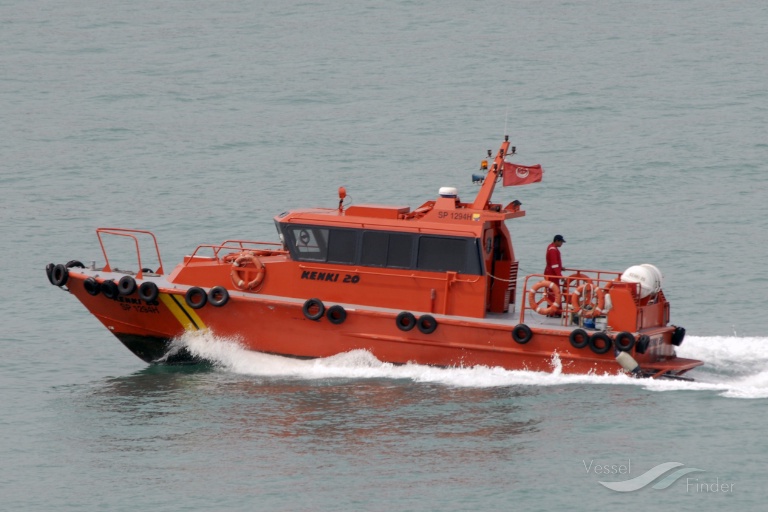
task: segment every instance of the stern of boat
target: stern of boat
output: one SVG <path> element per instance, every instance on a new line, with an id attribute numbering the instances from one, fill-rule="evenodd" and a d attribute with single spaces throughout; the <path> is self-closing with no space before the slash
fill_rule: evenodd
<path id="1" fill-rule="evenodd" d="M 545 275 L 538 274 L 526 276 L 523 305 L 520 315 L 520 323 L 554 325 L 568 338 L 573 349 L 595 352 L 590 357 L 613 358 L 627 372 L 640 377 L 684 379 L 690 380 L 685 374 L 692 369 L 702 365 L 702 361 L 677 357 L 676 349 L 685 339 L 685 328 L 670 324 L 670 304 L 661 289 L 660 274 L 658 282 L 650 286 L 650 292 L 642 287 L 649 285 L 644 281 L 628 281 L 625 273 L 582 269 L 564 269 L 571 272 L 563 278 L 559 286 Z M 647 266 L 657 271 L 652 265 Z"/>

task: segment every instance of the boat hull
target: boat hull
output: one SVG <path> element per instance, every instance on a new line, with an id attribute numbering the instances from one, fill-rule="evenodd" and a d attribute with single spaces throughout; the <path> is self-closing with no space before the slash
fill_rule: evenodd
<path id="1" fill-rule="evenodd" d="M 84 283 L 88 277 L 109 278 L 95 271 L 71 269 L 67 287 L 125 346 L 145 362 L 170 364 L 197 361 L 194 355 L 173 341 L 190 331 L 209 331 L 218 336 L 235 340 L 248 350 L 301 358 L 320 358 L 359 349 L 367 350 L 381 361 L 397 364 L 414 363 L 447 367 L 470 367 L 478 365 L 516 370 L 574 373 L 616 374 L 624 371 L 615 358 L 614 349 L 598 354 L 588 346 L 575 348 L 569 338 L 573 328 L 532 326 L 530 339 L 523 342 L 512 335 L 516 324 L 511 314 L 505 319 L 481 319 L 412 311 L 414 326 L 407 321 L 398 323 L 399 310 L 338 303 L 321 304 L 325 314 L 319 314 L 318 303 L 308 304 L 308 298 L 291 298 L 230 291 L 228 302 L 218 307 L 208 303 L 198 308 L 191 307 L 184 297 L 189 287 L 160 285 L 157 300 L 145 301 L 133 294 L 108 297 L 101 293 L 94 295 L 87 293 Z M 630 352 L 643 369 L 679 375 L 702 363 L 676 357 L 671 343 L 672 327 L 647 332 L 652 341 L 642 355 L 634 347 Z M 332 305 L 337 316 L 330 315 Z"/>

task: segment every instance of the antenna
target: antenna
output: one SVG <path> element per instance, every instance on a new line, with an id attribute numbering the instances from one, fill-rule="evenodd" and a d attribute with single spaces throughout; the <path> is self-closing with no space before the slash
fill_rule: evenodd
<path id="1" fill-rule="evenodd" d="M 503 135 L 508 135 L 507 129 L 508 113 L 509 105 L 508 107 L 508 103 L 506 107 L 505 118 L 505 122 L 504 131 Z"/>

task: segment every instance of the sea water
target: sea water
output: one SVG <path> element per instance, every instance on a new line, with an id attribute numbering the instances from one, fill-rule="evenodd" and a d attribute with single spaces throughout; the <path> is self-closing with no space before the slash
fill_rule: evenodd
<path id="1" fill-rule="evenodd" d="M 378 2 L 16 1 L 0 1 L 0 122 L 1 330 L 0 499 L 7 510 L 528 510 L 640 508 L 762 510 L 764 506 L 768 377 L 765 324 L 766 162 L 768 9 L 763 2 L 498 2 Z M 388 203 L 417 207 L 444 186 L 456 186 L 463 201 L 478 191 L 470 180 L 489 148 L 495 152 L 505 133 L 519 150 L 514 162 L 544 166 L 542 184 L 496 190 L 496 202 L 521 201 L 527 216 L 509 222 L 522 275 L 543 271 L 545 248 L 556 232 L 565 235 L 565 267 L 622 270 L 646 262 L 661 268 L 674 322 L 689 332 L 678 354 L 707 362 L 691 373 L 696 382 L 634 380 L 624 376 L 562 375 L 556 354 L 550 372 L 508 371 L 493 367 L 443 369 L 382 363 L 365 350 L 307 362 L 253 353 L 211 332 L 179 339 L 211 364 L 194 367 L 149 367 L 131 354 L 70 295 L 50 286 L 43 272 L 47 263 L 104 261 L 93 230 L 111 226 L 148 228 L 157 234 L 166 271 L 201 244 L 233 239 L 277 240 L 272 218 L 288 208 L 337 205 L 337 187 L 346 186 L 351 204 Z"/>

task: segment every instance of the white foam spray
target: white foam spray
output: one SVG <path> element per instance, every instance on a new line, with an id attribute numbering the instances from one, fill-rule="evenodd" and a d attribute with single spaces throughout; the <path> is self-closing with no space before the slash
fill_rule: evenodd
<path id="1" fill-rule="evenodd" d="M 415 382 L 434 383 L 464 387 L 486 387 L 520 385 L 533 386 L 547 386 L 577 384 L 612 385 L 634 385 L 656 392 L 688 390 L 711 390 L 725 397 L 758 399 L 768 397 L 768 352 L 762 349 L 768 346 L 768 338 L 710 337 L 688 336 L 678 351 L 679 356 L 706 361 L 704 366 L 689 373 L 695 382 L 646 379 L 634 379 L 624 375 L 579 375 L 563 374 L 561 361 L 557 354 L 552 355 L 552 372 L 512 371 L 497 367 L 439 368 L 416 364 L 396 365 L 379 361 L 369 351 L 357 350 L 321 359 L 303 360 L 260 353 L 246 350 L 235 340 L 218 337 L 208 332 L 185 334 L 179 341 L 193 354 L 211 362 L 219 368 L 239 374 L 272 377 L 285 377 L 311 379 L 338 378 L 369 378 L 407 379 Z"/>

